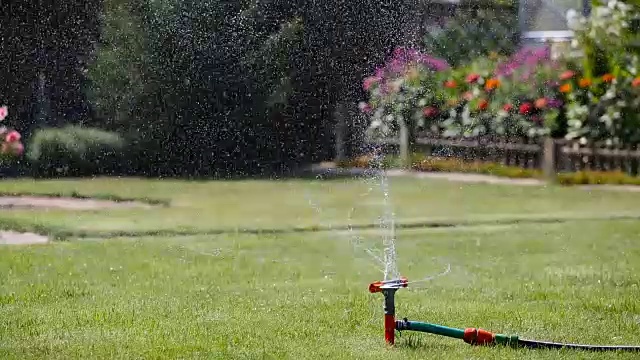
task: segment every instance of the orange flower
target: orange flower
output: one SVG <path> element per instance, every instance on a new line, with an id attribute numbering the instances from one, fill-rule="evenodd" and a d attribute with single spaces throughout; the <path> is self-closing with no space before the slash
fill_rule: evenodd
<path id="1" fill-rule="evenodd" d="M 607 83 L 611 82 L 616 78 L 611 74 L 608 73 L 602 76 L 602 81 Z"/>
<path id="2" fill-rule="evenodd" d="M 572 87 L 570 83 L 565 83 L 559 87 L 559 91 L 562 93 L 568 93 L 572 91 Z"/>
<path id="3" fill-rule="evenodd" d="M 488 107 L 489 103 L 486 99 L 482 99 L 478 104 L 478 109 L 481 110 L 486 110 Z"/>
<path id="4" fill-rule="evenodd" d="M 499 87 L 500 83 L 500 82 L 498 79 L 494 78 L 487 80 L 485 86 L 485 90 L 490 91 L 495 89 Z"/>
<path id="5" fill-rule="evenodd" d="M 592 80 L 588 78 L 581 78 L 579 81 L 579 86 L 582 88 L 586 88 L 592 85 Z"/>
<path id="6" fill-rule="evenodd" d="M 632 86 L 635 87 L 636 87 L 640 86 L 640 77 L 636 77 L 636 78 L 632 80 Z"/>
<path id="7" fill-rule="evenodd" d="M 452 89 L 456 87 L 457 84 L 456 83 L 454 80 L 449 80 L 444 83 L 444 87 Z"/>
<path id="8" fill-rule="evenodd" d="M 540 98 L 536 100 L 534 104 L 536 108 L 540 109 L 544 109 L 547 105 L 547 99 L 545 98 Z"/>
<path id="9" fill-rule="evenodd" d="M 567 70 L 560 74 L 560 80 L 567 80 L 572 78 L 575 74 L 576 73 L 570 70 Z"/>

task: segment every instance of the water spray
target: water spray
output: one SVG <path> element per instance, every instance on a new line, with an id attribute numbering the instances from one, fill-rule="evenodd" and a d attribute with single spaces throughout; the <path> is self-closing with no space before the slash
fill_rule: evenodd
<path id="1" fill-rule="evenodd" d="M 522 348 L 571 349 L 597 351 L 640 351 L 640 346 L 612 346 L 590 345 L 560 343 L 521 339 L 516 335 L 496 334 L 483 329 L 475 328 L 458 329 L 430 323 L 415 321 L 410 321 L 406 318 L 396 321 L 396 313 L 395 298 L 396 292 L 400 289 L 408 287 L 409 283 L 406 277 L 396 279 L 373 282 L 369 286 L 369 293 L 382 293 L 384 297 L 384 333 L 386 344 L 395 345 L 395 332 L 408 331 L 423 332 L 462 340 L 468 344 L 480 346 L 499 345 Z"/>

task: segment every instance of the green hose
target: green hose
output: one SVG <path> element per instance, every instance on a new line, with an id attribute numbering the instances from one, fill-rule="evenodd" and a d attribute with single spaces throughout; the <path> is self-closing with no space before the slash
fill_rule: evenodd
<path id="1" fill-rule="evenodd" d="M 402 321 L 396 321 L 396 330 L 400 331 L 405 330 L 415 331 L 429 333 L 463 340 L 468 343 L 474 345 L 501 345 L 526 348 L 571 349 L 597 351 L 640 351 L 640 346 L 610 346 L 592 345 L 572 344 L 558 343 L 521 339 L 515 335 L 495 334 L 482 329 L 470 328 L 464 330 L 440 325 L 403 319 Z"/>
<path id="2" fill-rule="evenodd" d="M 407 330 L 414 331 L 423 332 L 459 339 L 464 339 L 464 331 L 460 329 L 448 327 L 440 325 L 428 323 L 413 321 L 404 321 L 399 323 L 401 328 L 398 327 L 399 324 L 396 324 L 396 330 Z"/>

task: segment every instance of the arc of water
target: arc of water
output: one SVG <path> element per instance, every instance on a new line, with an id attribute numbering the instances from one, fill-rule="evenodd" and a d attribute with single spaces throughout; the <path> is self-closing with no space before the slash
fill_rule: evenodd
<path id="1" fill-rule="evenodd" d="M 379 266 L 384 266 L 385 263 L 382 255 L 375 249 L 369 248 L 364 245 L 363 237 L 356 234 L 355 230 L 353 228 L 352 218 L 356 207 L 352 207 L 348 213 L 348 220 L 347 229 L 350 235 L 348 238 L 349 243 L 356 249 L 361 248 L 365 254 L 369 255 L 374 262 L 378 264 L 378 266 L 372 265 L 379 271 L 384 274 L 384 268 L 378 267 Z M 310 199 L 306 193 L 309 205 L 315 210 L 318 215 L 322 216 L 323 211 L 321 207 L 311 199 Z M 343 232 L 336 231 L 337 236 L 343 236 Z M 373 190 L 371 189 L 366 193 L 360 196 L 365 196 Z M 328 224 L 329 228 L 334 227 L 330 224 Z M 321 179 L 321 176 L 317 177 Z"/>
<path id="2" fill-rule="evenodd" d="M 382 241 L 384 249 L 384 263 L 385 267 L 384 274 L 384 280 L 396 279 L 400 277 L 397 264 L 397 259 L 395 241 L 396 243 L 395 224 L 395 216 L 390 197 L 390 192 L 388 179 L 386 171 L 382 166 L 383 156 L 381 149 L 377 146 L 374 150 L 373 165 L 379 175 L 380 186 L 383 193 L 383 214 L 380 220 L 380 225 L 382 232 Z"/>

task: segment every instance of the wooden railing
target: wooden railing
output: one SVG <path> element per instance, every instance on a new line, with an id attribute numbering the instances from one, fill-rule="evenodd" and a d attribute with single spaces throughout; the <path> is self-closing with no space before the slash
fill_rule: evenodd
<path id="1" fill-rule="evenodd" d="M 411 155 L 417 153 L 427 156 L 452 157 L 467 161 L 478 160 L 499 163 L 510 166 L 542 170 L 546 177 L 550 179 L 560 172 L 587 170 L 602 171 L 621 171 L 631 175 L 637 175 L 640 164 L 640 150 L 636 147 L 615 147 L 599 144 L 583 146 L 578 143 L 565 140 L 547 138 L 539 140 L 475 139 L 450 139 L 423 137 L 418 137 L 412 145 L 407 140 L 391 139 L 374 142 L 384 147 L 386 152 L 390 152 L 399 155 L 403 164 L 409 166 Z"/>

